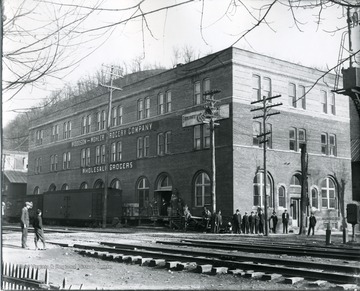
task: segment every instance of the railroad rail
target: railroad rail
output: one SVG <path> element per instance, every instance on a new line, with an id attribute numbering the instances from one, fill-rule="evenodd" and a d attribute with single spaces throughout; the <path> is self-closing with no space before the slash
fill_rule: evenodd
<path id="1" fill-rule="evenodd" d="M 271 258 L 261 257 L 253 255 L 214 249 L 200 249 L 193 247 L 174 245 L 150 245 L 122 244 L 107 242 L 101 242 L 102 246 L 98 245 L 75 244 L 68 246 L 76 249 L 80 254 L 98 257 L 105 259 L 123 262 L 130 262 L 142 264 L 144 261 L 151 262 L 155 265 L 158 261 L 162 261 L 163 265 L 174 266 L 174 262 L 178 263 L 177 268 L 192 263 L 196 265 L 195 270 L 202 272 L 204 266 L 211 267 L 211 272 L 219 268 L 226 268 L 231 272 L 235 272 L 245 275 L 260 274 L 269 276 L 272 274 L 280 274 L 285 277 L 301 277 L 309 280 L 325 280 L 329 282 L 344 284 L 360 284 L 360 267 L 356 266 L 352 266 L 342 263 L 336 265 L 324 263 L 313 262 L 287 258 Z"/>
<path id="2" fill-rule="evenodd" d="M 246 251 L 253 253 L 260 253 L 285 254 L 291 256 L 308 256 L 334 259 L 349 260 L 360 261 L 360 249 L 350 248 L 334 248 L 314 246 L 312 247 L 304 246 L 300 246 L 278 243 L 275 245 L 263 244 L 252 241 L 251 244 L 238 241 L 219 241 L 197 240 L 184 239 L 179 242 L 157 241 L 157 243 L 172 245 L 206 248 L 212 248 L 228 250 Z"/>

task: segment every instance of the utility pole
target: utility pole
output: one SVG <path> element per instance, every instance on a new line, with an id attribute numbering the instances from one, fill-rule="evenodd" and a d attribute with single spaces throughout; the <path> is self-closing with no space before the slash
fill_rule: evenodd
<path id="1" fill-rule="evenodd" d="M 301 153 L 301 172 L 302 176 L 301 185 L 301 203 L 300 220 L 300 224 L 299 235 L 305 235 L 306 233 L 306 210 L 308 205 L 309 199 L 307 186 L 308 166 L 308 159 L 307 148 L 306 144 L 302 144 L 300 145 Z"/>
<path id="2" fill-rule="evenodd" d="M 114 76 L 119 77 L 123 77 L 114 73 L 114 66 L 111 66 L 110 71 L 110 85 L 102 84 L 100 82 L 100 85 L 109 89 L 108 110 L 108 115 L 105 140 L 105 146 L 106 150 L 105 155 L 105 170 L 104 175 L 105 173 L 104 182 L 104 192 L 103 207 L 102 228 L 106 228 L 107 214 L 108 187 L 109 180 L 110 156 L 110 150 L 111 146 L 110 139 L 111 117 L 112 105 L 112 99 L 113 91 L 117 90 L 121 90 L 123 89 L 113 86 L 113 84 Z"/>
<path id="3" fill-rule="evenodd" d="M 267 191 L 266 187 L 267 183 L 267 172 L 266 161 L 267 145 L 268 141 L 267 136 L 273 132 L 266 132 L 266 119 L 273 115 L 280 114 L 280 112 L 268 112 L 271 108 L 282 105 L 283 103 L 271 104 L 271 100 L 281 97 L 281 95 L 275 95 L 277 96 L 269 97 L 263 96 L 263 99 L 251 102 L 251 104 L 255 104 L 262 103 L 262 107 L 258 107 L 250 110 L 251 112 L 261 110 L 263 111 L 263 114 L 252 118 L 255 119 L 262 118 L 263 133 L 262 133 L 256 137 L 263 139 L 260 141 L 260 144 L 263 144 L 263 162 L 264 176 L 263 193 L 264 205 L 265 227 L 265 236 L 268 236 L 268 218 Z"/>
<path id="4" fill-rule="evenodd" d="M 215 89 L 207 91 L 203 94 L 206 102 L 204 115 L 205 119 L 202 123 L 209 123 L 210 127 L 210 137 L 211 159 L 211 189 L 212 205 L 213 213 L 216 213 L 216 172 L 215 149 L 215 125 L 220 125 L 214 121 L 219 117 L 219 109 L 216 105 L 219 101 L 214 99 L 215 94 L 222 91 Z"/>

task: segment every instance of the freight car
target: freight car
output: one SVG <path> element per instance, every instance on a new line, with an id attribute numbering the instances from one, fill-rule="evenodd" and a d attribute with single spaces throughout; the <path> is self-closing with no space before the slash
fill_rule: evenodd
<path id="1" fill-rule="evenodd" d="M 33 207 L 30 211 L 30 217 L 34 217 L 37 209 L 41 209 L 43 213 L 43 220 L 45 224 L 50 225 L 83 226 L 100 226 L 102 222 L 104 189 L 83 189 L 80 190 L 52 191 L 37 195 L 27 195 L 23 197 L 14 199 L 6 199 L 5 219 L 10 222 L 19 222 L 21 214 L 21 210 L 24 206 L 26 201 L 33 202 Z M 113 189 L 108 189 L 107 214 L 107 223 L 111 223 L 115 217 L 121 220 L 122 210 L 122 199 L 121 190 Z"/>

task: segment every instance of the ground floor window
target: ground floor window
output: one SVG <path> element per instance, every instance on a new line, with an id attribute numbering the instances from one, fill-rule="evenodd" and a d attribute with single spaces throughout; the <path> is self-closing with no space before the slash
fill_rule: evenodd
<path id="1" fill-rule="evenodd" d="M 211 185 L 209 176 L 204 172 L 203 172 L 199 174 L 198 174 L 195 179 L 195 206 L 200 207 L 211 204 Z"/>
<path id="2" fill-rule="evenodd" d="M 33 194 L 38 195 L 36 194 L 40 194 L 40 189 L 37 185 L 34 189 Z"/>
<path id="3" fill-rule="evenodd" d="M 104 182 L 100 179 L 99 179 L 95 181 L 94 186 L 95 189 L 103 189 L 105 187 Z"/>
<path id="4" fill-rule="evenodd" d="M 253 205 L 259 207 L 264 207 L 264 173 L 262 172 L 258 172 L 255 176 L 253 182 Z M 272 206 L 273 208 L 273 194 L 272 179 L 270 175 L 268 173 L 267 177 L 266 186 L 267 206 L 271 208 Z"/>
<path id="5" fill-rule="evenodd" d="M 322 208 L 331 209 L 335 209 L 336 207 L 336 188 L 334 180 L 329 177 L 326 177 L 321 184 L 322 207 Z"/>
<path id="6" fill-rule="evenodd" d="M 56 185 L 55 184 L 51 184 L 49 188 L 49 191 L 56 191 Z"/>
<path id="7" fill-rule="evenodd" d="M 286 208 L 286 191 L 284 186 L 281 186 L 278 191 L 279 207 L 282 207 Z"/>
<path id="8" fill-rule="evenodd" d="M 117 189 L 121 189 L 120 181 L 118 179 L 114 179 L 111 181 L 110 188 Z"/>
<path id="9" fill-rule="evenodd" d="M 318 205 L 318 190 L 316 188 L 312 188 L 311 191 L 311 206 L 314 208 L 319 208 Z"/>
<path id="10" fill-rule="evenodd" d="M 82 182 L 80 186 L 80 189 L 88 189 L 88 185 L 87 182 Z"/>
<path id="11" fill-rule="evenodd" d="M 144 177 L 139 180 L 137 187 L 138 196 L 139 200 L 139 207 L 140 209 L 144 207 L 149 201 L 149 182 L 147 178 Z"/>

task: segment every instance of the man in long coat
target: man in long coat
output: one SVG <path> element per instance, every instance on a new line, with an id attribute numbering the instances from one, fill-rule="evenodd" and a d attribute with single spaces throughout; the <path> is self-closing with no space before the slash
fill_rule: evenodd
<path id="1" fill-rule="evenodd" d="M 233 216 L 233 226 L 234 224 L 233 232 L 237 234 L 240 234 L 241 232 L 240 228 L 241 226 L 241 215 L 239 210 L 238 208 Z"/>
<path id="2" fill-rule="evenodd" d="M 287 210 L 285 209 L 283 214 L 282 215 L 283 231 L 283 233 L 286 233 L 287 235 L 288 231 L 289 215 L 287 212 Z"/>
<path id="3" fill-rule="evenodd" d="M 309 218 L 309 227 L 307 236 L 308 235 L 309 237 L 311 230 L 312 228 L 312 235 L 314 235 L 314 231 L 316 223 L 317 222 L 315 217 L 313 213 L 311 213 L 311 216 Z"/>
<path id="4" fill-rule="evenodd" d="M 249 217 L 246 211 L 245 214 L 244 214 L 242 223 L 243 233 L 244 233 L 248 234 L 249 232 L 249 225 L 250 227 L 249 221 Z"/>
<path id="5" fill-rule="evenodd" d="M 25 205 L 26 206 L 22 208 L 21 221 L 22 236 L 21 245 L 22 243 L 22 248 L 28 248 L 27 243 L 27 238 L 29 223 L 30 223 L 29 218 L 29 212 L 28 210 L 32 208 L 32 202 L 26 202 Z"/>
<path id="6" fill-rule="evenodd" d="M 259 219 L 259 232 L 260 234 L 264 234 L 264 229 L 265 223 L 264 212 L 263 214 L 262 209 L 259 209 L 258 215 Z"/>
<path id="7" fill-rule="evenodd" d="M 254 213 L 255 212 L 251 211 L 251 215 L 249 216 L 250 232 L 252 234 L 254 234 L 255 222 L 255 218 Z"/>

